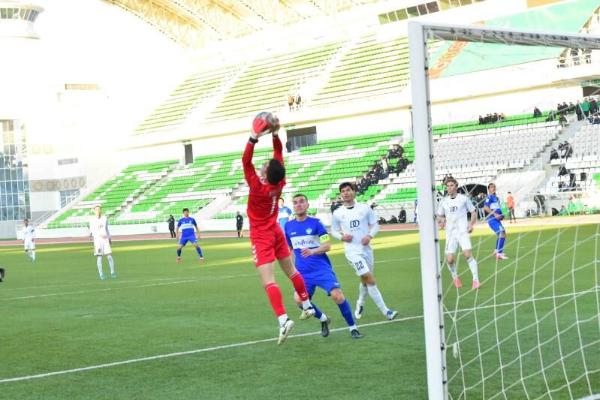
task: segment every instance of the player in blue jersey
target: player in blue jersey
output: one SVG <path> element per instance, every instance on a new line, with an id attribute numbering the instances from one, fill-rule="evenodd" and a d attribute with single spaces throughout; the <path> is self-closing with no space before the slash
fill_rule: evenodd
<path id="1" fill-rule="evenodd" d="M 288 207 L 284 205 L 284 201 L 283 198 L 280 198 L 278 204 L 278 217 L 277 217 L 279 225 L 280 225 L 282 230 L 285 232 L 285 225 L 290 219 L 292 215 L 292 210 Z"/>
<path id="2" fill-rule="evenodd" d="M 345 298 L 331 263 L 326 253 L 330 250 L 329 236 L 325 228 L 319 219 L 306 215 L 309 205 L 306 195 L 298 194 L 293 197 L 293 205 L 296 218 L 287 222 L 285 226 L 285 233 L 288 244 L 293 250 L 293 255 L 295 266 L 304 279 L 308 293 L 311 300 L 317 287 L 322 288 L 338 306 L 342 315 L 347 323 L 352 337 L 357 339 L 362 337 L 355 324 L 350 304 Z M 321 334 L 324 338 L 329 335 L 329 327 L 330 319 L 311 301 L 313 307 L 315 311 L 315 317 L 321 321 Z M 300 298 L 295 293 L 295 301 L 300 305 Z"/>
<path id="3" fill-rule="evenodd" d="M 181 256 L 182 248 L 186 245 L 188 241 L 194 245 L 199 256 L 199 260 L 203 261 L 204 259 L 202 251 L 198 243 L 197 237 L 199 236 L 199 232 L 197 224 L 194 218 L 190 217 L 188 208 L 183 208 L 183 217 L 178 222 L 176 232 L 176 236 L 180 239 L 178 240 L 177 255 L 176 263 L 181 263 Z M 179 232 L 181 228 L 181 236 Z"/>
<path id="4" fill-rule="evenodd" d="M 497 260 L 504 260 L 508 258 L 504 254 L 504 246 L 506 238 L 506 233 L 501 221 L 504 217 L 501 208 L 500 201 L 496 194 L 496 187 L 494 183 L 490 183 L 488 186 L 488 195 L 484 203 L 484 209 L 487 215 L 486 218 L 489 226 L 497 236 L 496 247 L 494 251 Z"/>

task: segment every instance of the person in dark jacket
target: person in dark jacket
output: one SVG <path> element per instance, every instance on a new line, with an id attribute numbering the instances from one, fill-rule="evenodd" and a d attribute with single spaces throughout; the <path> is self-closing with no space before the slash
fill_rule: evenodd
<path id="1" fill-rule="evenodd" d="M 170 215 L 167 222 L 168 222 L 168 225 L 170 233 L 170 237 L 172 238 L 176 238 L 175 227 L 175 220 L 173 215 Z"/>
<path id="2" fill-rule="evenodd" d="M 238 238 L 242 238 L 243 236 L 243 217 L 239 211 L 237 211 L 236 220 L 236 224 L 237 236 Z"/>

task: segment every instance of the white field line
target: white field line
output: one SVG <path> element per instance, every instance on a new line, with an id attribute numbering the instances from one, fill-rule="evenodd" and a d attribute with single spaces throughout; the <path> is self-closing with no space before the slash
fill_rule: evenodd
<path id="1" fill-rule="evenodd" d="M 278 341 L 277 337 L 243 342 L 184 351 L 144 357 L 114 362 L 64 370 L 38 374 L 9 378 L 0 379 L 0 384 L 38 379 L 87 371 L 114 367 L 131 364 L 169 358 L 184 356 L 221 350 L 251 346 L 253 345 Z M 392 321 L 382 321 L 361 325 L 361 328 L 366 327 L 418 319 L 422 316 L 414 316 L 397 319 Z M 294 335 L 290 335 L 287 339 L 319 335 L 320 331 Z M 347 327 L 332 329 L 331 332 L 348 331 Z"/>
<path id="2" fill-rule="evenodd" d="M 107 368 L 136 363 L 195 354 L 248 346 L 276 341 L 278 338 L 273 338 L 263 339 L 217 346 L 185 351 L 163 354 L 101 364 L 84 367 L 31 375 L 9 378 L 0 379 L 0 384 L 5 383 L 24 381 L 74 373 L 99 369 Z M 385 324 L 408 321 L 422 318 L 422 314 L 415 316 L 409 316 L 391 321 L 381 321 L 360 325 L 361 328 Z M 550 300 L 553 296 L 538 298 L 531 298 L 514 303 L 512 302 L 485 306 L 480 308 L 504 307 L 527 302 L 535 301 Z M 320 332 L 312 332 L 296 335 L 290 335 L 290 338 L 313 336 L 320 334 Z M 337 332 L 347 330 L 347 327 L 332 329 L 331 332 Z M 571 296 L 574 294 L 565 294 L 557 297 Z M 585 291 L 586 292 L 593 292 L 598 288 Z M 463 311 L 469 311 L 472 309 L 466 309 Z M 445 314 L 450 314 L 454 312 L 448 312 Z"/>

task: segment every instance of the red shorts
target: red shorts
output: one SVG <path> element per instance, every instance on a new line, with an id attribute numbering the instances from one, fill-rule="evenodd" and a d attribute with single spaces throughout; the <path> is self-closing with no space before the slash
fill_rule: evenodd
<path id="1" fill-rule="evenodd" d="M 283 232 L 279 224 L 276 224 L 267 230 L 261 229 L 251 229 L 250 234 L 250 238 L 255 266 L 259 266 L 290 256 L 290 251 Z"/>

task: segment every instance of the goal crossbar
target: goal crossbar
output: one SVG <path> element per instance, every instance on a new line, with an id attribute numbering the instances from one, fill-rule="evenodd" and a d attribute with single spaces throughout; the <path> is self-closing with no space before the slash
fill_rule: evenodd
<path id="1" fill-rule="evenodd" d="M 427 40 L 433 38 L 451 41 L 459 41 L 538 46 L 573 48 L 600 49 L 600 36 L 565 33 L 540 32 L 525 30 L 419 22 L 411 20 L 408 25 L 412 106 L 412 127 L 415 146 L 415 164 L 418 198 L 420 253 L 427 369 L 428 399 L 448 399 L 445 353 L 444 321 L 441 300 L 442 296 L 441 267 L 439 248 L 439 234 L 435 219 L 435 184 L 432 128 L 429 90 Z"/>

